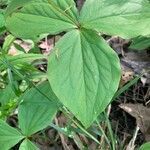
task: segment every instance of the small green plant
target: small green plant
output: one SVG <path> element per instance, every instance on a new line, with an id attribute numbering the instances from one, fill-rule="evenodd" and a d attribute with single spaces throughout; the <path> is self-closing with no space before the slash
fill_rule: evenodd
<path id="1" fill-rule="evenodd" d="M 24 139 L 23 143 L 20 146 L 20 150 L 27 149 L 37 149 L 39 148 L 35 148 L 34 144 L 30 142 L 27 138 L 30 138 L 31 135 L 45 128 L 50 125 L 50 123 L 57 111 L 58 107 L 53 101 L 53 100 L 57 100 L 57 99 L 53 93 L 48 83 L 49 82 L 45 82 L 36 87 L 26 91 L 22 97 L 20 97 L 20 104 L 18 108 L 18 113 L 19 125 L 20 131 L 17 131 L 16 129 L 9 126 L 3 121 L 0 121 L 0 146 L 4 149 L 2 150 L 7 150 L 18 143 L 20 141 Z M 40 92 L 46 93 L 48 93 L 43 95 Z M 37 92 L 37 88 L 41 91 Z"/>
<path id="2" fill-rule="evenodd" d="M 23 95 L 19 96 L 19 110 L 18 115 L 20 132 L 12 128 L 2 121 L 0 123 L 0 145 L 7 150 L 23 139 L 25 139 L 19 149 L 37 149 L 29 140 L 31 135 L 39 131 L 48 126 L 55 115 L 58 109 L 68 112 L 68 110 L 80 121 L 85 128 L 88 128 L 105 109 L 111 101 L 118 88 L 119 83 L 120 81 L 121 71 L 119 59 L 117 55 L 109 46 L 100 34 L 103 33 L 110 35 L 118 35 L 124 38 L 133 38 L 140 35 L 143 36 L 150 34 L 150 28 L 148 28 L 150 21 L 150 2 L 146 0 L 86 0 L 84 5 L 80 12 L 77 10 L 74 0 L 12 0 L 5 13 L 5 27 L 13 36 L 24 39 L 31 39 L 36 42 L 41 34 L 48 34 L 55 35 L 64 32 L 66 33 L 56 44 L 54 49 L 48 58 L 48 65 L 47 76 L 49 83 L 45 82 L 37 86 L 33 86 L 31 90 Z M 25 63 L 28 58 L 37 57 L 38 54 L 24 54 L 25 59 L 21 58 L 23 56 L 15 56 L 18 58 L 11 57 L 6 59 L 12 66 L 19 59 L 21 63 Z M 2 62 L 5 62 L 5 54 L 2 52 L 1 57 Z M 3 69 L 7 69 L 8 66 L 2 64 Z M 22 76 L 18 71 L 17 76 Z M 83 128 L 78 122 L 77 125 Z M 6 140 L 1 140 L 5 136 Z M 0 24 L 1 29 L 3 25 Z"/>

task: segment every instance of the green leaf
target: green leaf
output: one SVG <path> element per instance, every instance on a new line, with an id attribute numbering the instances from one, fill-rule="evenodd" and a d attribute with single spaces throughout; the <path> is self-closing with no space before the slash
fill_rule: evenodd
<path id="1" fill-rule="evenodd" d="M 18 2 L 17 0 L 13 0 L 10 4 L 7 11 L 6 20 L 6 25 L 8 30 L 15 35 L 24 38 L 36 38 L 38 35 L 46 33 L 55 34 L 72 29 L 72 28 L 76 28 L 76 22 L 75 17 L 76 19 L 77 15 L 75 11 L 75 7 L 73 3 L 73 1 L 59 2 L 60 0 L 55 1 L 47 0 L 49 1 L 43 0 L 30 0 L 25 1 L 25 0 Z"/>
<path id="2" fill-rule="evenodd" d="M 150 47 L 150 37 L 136 37 L 138 38 L 134 38 L 132 41 L 132 43 L 129 48 L 136 50 L 143 50 L 149 47 Z"/>
<path id="3" fill-rule="evenodd" d="M 76 22 L 78 18 L 79 14 L 78 13 L 78 9 L 77 11 L 76 5 L 74 1 L 75 0 L 55 0 L 54 2 L 60 9 L 61 7 L 61 11 L 62 10 Z"/>
<path id="4" fill-rule="evenodd" d="M 148 143 L 143 144 L 140 148 L 139 150 L 150 150 L 150 142 L 146 142 Z"/>
<path id="5" fill-rule="evenodd" d="M 1 28 L 0 29 L 0 35 L 1 35 L 7 30 L 5 29 L 7 28 L 3 27 Z"/>
<path id="6" fill-rule="evenodd" d="M 10 84 L 8 85 L 3 89 L 0 89 L 0 104 L 3 105 L 7 104 L 10 100 L 13 100 L 16 96 L 13 90 L 12 89 L 11 85 Z"/>
<path id="7" fill-rule="evenodd" d="M 19 150 L 38 150 L 40 149 L 35 146 L 37 145 L 33 145 L 35 144 L 30 141 L 31 140 L 26 139 L 21 143 L 21 144 L 19 148 Z"/>
<path id="8" fill-rule="evenodd" d="M 11 0 L 0 0 L 0 5 L 3 6 L 7 5 L 10 1 Z"/>
<path id="9" fill-rule="evenodd" d="M 4 27 L 5 22 L 3 14 L 0 12 L 0 28 Z"/>
<path id="10" fill-rule="evenodd" d="M 40 59 L 46 58 L 47 57 L 41 54 L 20 54 L 18 55 L 12 56 L 6 55 L 8 56 L 2 55 L 0 55 L 0 70 L 3 70 L 7 68 L 11 65 L 16 66 L 22 64 L 29 64 L 35 60 Z"/>
<path id="11" fill-rule="evenodd" d="M 27 91 L 21 99 L 23 100 L 19 106 L 19 114 L 18 112 L 19 120 L 19 125 L 24 135 L 29 136 L 47 127 L 51 122 L 57 111 L 58 107 L 56 104 L 57 100 L 57 98 L 52 91 L 50 86 L 48 82 L 44 82 L 37 87 L 35 88 L 30 89 L 32 90 Z"/>
<path id="12" fill-rule="evenodd" d="M 10 127 L 8 124 L 1 120 L 0 121 L 0 148 L 3 150 L 7 150 L 16 145 L 19 141 L 23 139 L 24 137 L 25 136 L 21 135 L 21 133 L 14 128 Z"/>
<path id="13" fill-rule="evenodd" d="M 15 0 L 11 0 L 11 2 L 7 7 L 5 14 L 6 18 L 7 17 L 13 13 L 14 12 L 20 9 L 24 6 L 28 4 L 29 3 L 34 1 L 35 3 L 37 1 L 38 3 L 38 0 L 20 0 L 22 1 Z M 39 1 L 39 2 L 43 2 L 41 1 L 43 0 Z"/>
<path id="14" fill-rule="evenodd" d="M 55 1 L 53 0 L 53 2 L 53 3 L 68 15 L 76 21 L 76 18 L 77 20 L 79 14 L 78 13 L 78 9 L 77 11 L 76 5 L 74 1 L 75 0 L 64 0 L 66 1 L 59 0 L 55 0 Z M 33 3 L 43 2 L 49 4 L 47 3 L 52 3 L 52 1 L 48 0 L 23 0 L 19 1 L 17 0 L 13 0 L 9 6 L 8 4 L 7 10 L 5 14 L 6 17 L 18 9 L 24 7 L 25 5 L 35 2 Z"/>
<path id="15" fill-rule="evenodd" d="M 5 43 L 4 41 L 2 49 L 3 53 L 8 53 L 8 51 L 9 51 L 11 46 L 15 39 L 15 37 L 10 34 L 9 35 L 5 37 Z"/>
<path id="16" fill-rule="evenodd" d="M 117 90 L 120 78 L 120 70 L 119 59 L 115 53 L 100 36 L 97 35 L 94 31 L 90 30 L 81 29 L 81 31 L 74 30 L 66 34 L 56 45 L 54 52 L 50 55 L 49 59 L 48 70 L 48 75 L 49 81 L 54 92 L 61 102 L 80 120 L 85 127 L 89 127 L 99 114 L 104 110 L 111 100 L 116 91 Z"/>
<path id="17" fill-rule="evenodd" d="M 98 31 L 103 32 L 109 35 L 117 35 L 121 36 L 125 38 L 130 38 L 135 37 L 139 35 L 145 35 L 150 34 L 150 30 L 149 26 L 150 22 L 150 2 L 147 0 L 86 0 L 86 1 L 81 12 L 80 21 L 82 25 L 86 28 L 95 29 Z"/>

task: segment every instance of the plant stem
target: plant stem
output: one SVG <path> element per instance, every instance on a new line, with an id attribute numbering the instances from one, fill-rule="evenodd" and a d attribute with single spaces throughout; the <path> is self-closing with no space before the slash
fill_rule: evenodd
<path id="1" fill-rule="evenodd" d="M 92 139 L 98 144 L 100 144 L 100 142 L 92 135 L 87 131 L 85 131 L 87 130 L 83 128 L 85 127 L 83 127 L 69 115 L 67 109 L 64 107 L 63 106 L 62 112 L 71 120 L 72 120 L 73 123 L 79 128 L 87 135 Z"/>
<path id="2" fill-rule="evenodd" d="M 109 116 L 111 108 L 111 105 L 109 105 L 107 114 L 105 111 L 104 113 L 106 120 L 107 125 L 109 132 L 111 140 L 111 141 L 112 145 L 111 143 L 112 146 L 112 150 L 115 150 L 115 142 L 112 129 L 111 126 L 108 116 Z"/>
<path id="3" fill-rule="evenodd" d="M 102 133 L 102 137 L 103 135 L 108 145 L 111 147 L 109 140 L 106 135 L 105 132 L 102 127 L 98 121 L 97 119 L 96 122 L 99 128 Z"/>

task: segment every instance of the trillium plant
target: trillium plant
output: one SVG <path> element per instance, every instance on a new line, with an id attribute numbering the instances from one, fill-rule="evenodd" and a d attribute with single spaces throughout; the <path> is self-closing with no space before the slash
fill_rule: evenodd
<path id="1" fill-rule="evenodd" d="M 13 142 L 3 147 L 4 150 L 9 148 L 24 138 L 30 136 L 40 130 L 48 126 L 58 110 L 58 102 L 59 106 L 64 108 L 72 113 L 77 120 L 86 128 L 90 127 L 99 115 L 104 111 L 111 101 L 118 88 L 121 75 L 121 69 L 119 59 L 116 53 L 110 47 L 101 35 L 103 34 L 110 35 L 116 35 L 126 39 L 134 38 L 138 36 L 145 36 L 150 35 L 150 2 L 147 0 L 85 0 L 83 7 L 79 12 L 74 1 L 75 0 L 12 0 L 5 13 L 5 27 L 11 34 L 18 38 L 36 40 L 40 35 L 45 34 L 56 35 L 61 33 L 65 33 L 62 37 L 56 44 L 52 52 L 48 57 L 48 64 L 47 75 L 48 81 L 36 87 L 44 92 L 46 96 L 41 95 L 36 88 L 33 88 L 24 94 L 21 101 L 18 114 L 19 118 L 19 125 L 20 131 L 11 128 L 2 121 L 0 124 L 8 130 L 9 128 L 10 139 L 5 138 L 8 141 L 12 140 Z M 34 144 L 27 139 L 21 144 L 20 149 L 28 146 L 36 149 Z M 3 136 L 1 131 L 0 136 Z M 48 98 L 52 101 L 47 100 Z"/>

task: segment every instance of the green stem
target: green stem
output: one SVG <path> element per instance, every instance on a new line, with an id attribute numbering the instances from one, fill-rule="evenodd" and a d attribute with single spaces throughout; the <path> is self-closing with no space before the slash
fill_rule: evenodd
<path id="1" fill-rule="evenodd" d="M 106 120 L 107 125 L 109 132 L 111 140 L 111 144 L 112 142 L 111 146 L 112 144 L 112 150 L 115 150 L 115 143 L 113 133 L 110 122 L 106 113 L 105 111 L 104 113 Z"/>
<path id="2" fill-rule="evenodd" d="M 102 134 L 104 137 L 108 145 L 111 147 L 110 141 L 109 140 L 106 135 L 105 132 L 98 121 L 97 119 L 96 122 L 99 128 L 102 133 Z"/>
<path id="3" fill-rule="evenodd" d="M 83 127 L 69 115 L 67 110 L 64 106 L 62 112 L 71 120 L 72 120 L 73 123 L 79 128 L 88 136 L 92 139 L 98 144 L 100 144 L 100 142 L 92 135 L 88 132 L 87 133 L 86 129 L 83 128 L 85 127 Z"/>

